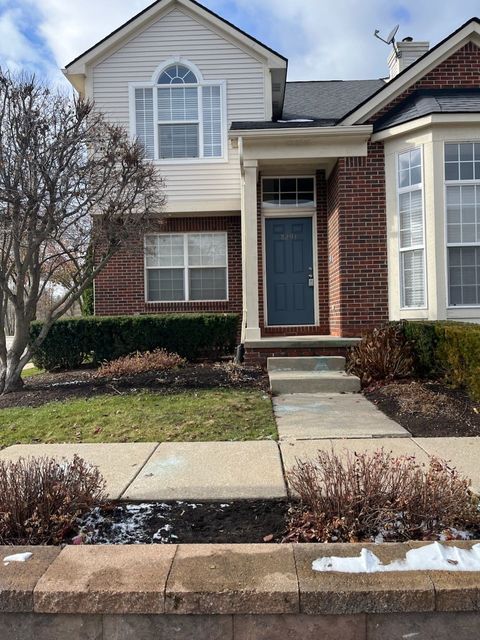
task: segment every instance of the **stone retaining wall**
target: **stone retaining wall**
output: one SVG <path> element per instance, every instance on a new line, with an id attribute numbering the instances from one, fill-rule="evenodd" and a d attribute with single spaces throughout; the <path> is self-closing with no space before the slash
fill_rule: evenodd
<path id="1" fill-rule="evenodd" d="M 412 638 L 416 640 L 470 640 L 480 637 L 480 573 L 426 572 L 367 574 L 329 574 L 312 572 L 312 561 L 324 556 L 359 556 L 361 545 L 277 545 L 80 546 L 61 549 L 46 547 L 0 548 L 3 557 L 22 551 L 33 551 L 33 558 L 26 562 L 0 565 L 0 640 L 277 640 L 303 638 L 315 640 L 370 640 Z M 404 558 L 407 551 L 418 544 L 370 545 L 384 563 Z M 460 543 L 467 548 L 474 543 Z"/>

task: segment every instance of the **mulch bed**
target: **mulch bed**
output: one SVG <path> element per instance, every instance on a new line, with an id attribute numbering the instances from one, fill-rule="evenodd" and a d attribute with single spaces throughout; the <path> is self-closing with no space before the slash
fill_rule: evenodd
<path id="1" fill-rule="evenodd" d="M 112 395 L 128 391 L 150 390 L 159 393 L 176 393 L 181 391 L 217 388 L 234 389 L 258 389 L 266 392 L 269 388 L 268 377 L 264 371 L 258 368 L 236 366 L 230 363 L 204 363 L 187 365 L 183 368 L 159 374 L 145 374 L 119 379 L 99 379 L 94 377 L 95 371 L 87 368 L 75 371 L 42 374 L 25 378 L 24 387 L 19 391 L 0 397 L 0 408 L 21 407 L 37 407 L 52 401 L 63 401 L 75 398 L 82 398 L 100 395 Z"/>
<path id="2" fill-rule="evenodd" d="M 85 542 L 91 544 L 140 544 L 246 543 L 279 542 L 285 533 L 286 525 L 286 517 L 289 506 L 285 501 L 268 500 L 266 501 L 239 501 L 224 503 L 195 503 L 191 502 L 124 504 L 116 503 L 97 508 L 83 519 L 76 534 L 80 534 Z"/>
<path id="3" fill-rule="evenodd" d="M 438 382 L 424 381 L 405 381 L 389 383 L 384 385 L 373 386 L 365 390 L 366 397 L 388 416 L 408 430 L 414 437 L 431 437 L 480 436 L 480 403 L 474 401 L 462 390 L 452 389 L 445 385 Z"/>

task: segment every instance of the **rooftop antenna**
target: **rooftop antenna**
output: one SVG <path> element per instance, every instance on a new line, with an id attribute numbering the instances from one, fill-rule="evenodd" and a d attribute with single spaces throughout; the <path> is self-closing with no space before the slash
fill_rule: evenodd
<path id="1" fill-rule="evenodd" d="M 400 25 L 397 24 L 390 32 L 386 39 L 383 38 L 379 35 L 381 30 L 377 29 L 373 32 L 375 37 L 383 42 L 388 45 L 392 45 L 396 55 L 398 56 L 398 50 L 395 38 L 398 31 Z"/>

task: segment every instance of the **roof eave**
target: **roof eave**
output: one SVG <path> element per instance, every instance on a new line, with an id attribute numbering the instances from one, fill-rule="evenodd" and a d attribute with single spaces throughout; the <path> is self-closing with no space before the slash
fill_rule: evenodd
<path id="1" fill-rule="evenodd" d="M 229 137 L 231 139 L 275 139 L 284 137 L 291 138 L 320 138 L 357 137 L 362 139 L 370 137 L 373 131 L 373 125 L 356 125 L 352 126 L 332 126 L 318 127 L 266 129 L 229 130 Z"/>
<path id="2" fill-rule="evenodd" d="M 419 117 L 397 125 L 372 133 L 372 142 L 382 141 L 429 127 L 444 125 L 453 126 L 459 126 L 471 124 L 480 124 L 480 113 L 468 112 L 458 112 L 454 113 L 437 113 Z"/>

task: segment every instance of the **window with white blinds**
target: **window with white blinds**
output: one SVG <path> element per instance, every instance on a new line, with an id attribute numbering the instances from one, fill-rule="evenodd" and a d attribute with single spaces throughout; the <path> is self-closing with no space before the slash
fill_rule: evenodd
<path id="1" fill-rule="evenodd" d="M 400 272 L 401 286 L 401 307 L 406 308 L 420 308 L 426 305 L 425 250 L 424 225 L 422 153 L 420 148 L 398 154 L 398 201 L 399 223 Z"/>
<path id="2" fill-rule="evenodd" d="M 446 143 L 445 148 L 446 212 L 447 226 L 448 291 L 450 306 L 480 306 L 480 143 Z"/>
<path id="3" fill-rule="evenodd" d="M 161 160 L 215 159 L 224 157 L 224 125 L 222 85 L 204 83 L 184 64 L 173 64 L 162 72 L 155 86 L 143 87 L 135 87 L 135 123 L 137 139 L 144 145 L 147 158 Z"/>
<path id="4" fill-rule="evenodd" d="M 152 302 L 199 301 L 227 301 L 227 233 L 209 233 L 161 234 L 145 236 L 145 257 L 147 301 Z"/>

